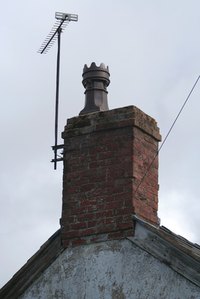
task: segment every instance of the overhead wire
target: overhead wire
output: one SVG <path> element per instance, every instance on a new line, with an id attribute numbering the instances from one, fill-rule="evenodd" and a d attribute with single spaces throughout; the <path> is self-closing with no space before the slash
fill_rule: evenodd
<path id="1" fill-rule="evenodd" d="M 165 137 L 158 150 L 153 158 L 151 162 L 146 170 L 146 171 L 138 184 L 135 191 L 135 197 L 140 187 L 145 179 L 151 168 L 156 158 L 160 152 L 169 136 L 176 123 L 184 108 L 189 99 L 197 84 L 200 78 L 200 74 L 197 78 L 190 91 L 179 111 L 172 124 Z"/>

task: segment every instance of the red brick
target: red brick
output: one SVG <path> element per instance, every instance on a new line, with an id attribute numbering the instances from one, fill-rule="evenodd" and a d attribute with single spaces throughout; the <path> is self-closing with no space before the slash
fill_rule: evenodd
<path id="1" fill-rule="evenodd" d="M 87 226 L 89 228 L 95 227 L 97 225 L 97 221 L 88 221 Z"/>
<path id="2" fill-rule="evenodd" d="M 78 246 L 86 244 L 88 242 L 84 239 L 74 239 L 71 241 L 71 245 L 74 246 Z"/>
<path id="3" fill-rule="evenodd" d="M 109 233 L 108 238 L 112 238 L 122 237 L 131 233 L 133 228 L 132 217 L 133 212 L 139 216 L 152 223 L 158 223 L 157 213 L 158 201 L 158 158 L 156 157 L 151 169 L 140 187 L 135 194 L 138 185 L 143 176 L 157 152 L 158 147 L 158 143 L 160 136 L 154 120 L 135 107 L 127 107 L 116 110 L 86 115 L 83 120 L 82 116 L 71 119 L 63 134 L 65 146 L 63 156 L 67 158 L 64 162 L 63 189 L 62 234 L 63 244 L 70 244 L 73 246 L 81 244 L 85 242 L 85 237 L 101 234 Z M 92 237 L 90 240 L 98 239 L 98 237 Z M 68 243 L 68 239 L 72 240 Z"/>
<path id="4" fill-rule="evenodd" d="M 87 226 L 86 222 L 81 222 L 77 223 L 73 223 L 69 225 L 70 229 L 73 230 L 77 230 L 82 229 L 87 227 Z"/>

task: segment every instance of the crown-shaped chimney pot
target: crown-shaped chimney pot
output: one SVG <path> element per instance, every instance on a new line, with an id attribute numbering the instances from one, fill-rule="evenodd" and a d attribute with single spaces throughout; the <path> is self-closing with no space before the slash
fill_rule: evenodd
<path id="1" fill-rule="evenodd" d="M 93 61 L 91 65 L 89 68 L 86 64 L 83 69 L 83 79 L 82 83 L 85 88 L 85 105 L 84 109 L 80 112 L 80 115 L 94 112 L 105 111 L 109 110 L 108 106 L 107 97 L 108 92 L 107 91 L 107 87 L 110 83 L 109 79 L 110 75 L 108 65 L 107 67 L 102 63 L 98 67 Z"/>

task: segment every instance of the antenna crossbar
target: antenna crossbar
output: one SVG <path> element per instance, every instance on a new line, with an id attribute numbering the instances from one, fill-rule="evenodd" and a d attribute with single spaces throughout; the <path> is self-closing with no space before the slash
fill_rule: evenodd
<path id="1" fill-rule="evenodd" d="M 70 21 L 78 21 L 78 15 L 74 14 L 64 13 L 60 12 L 56 12 L 55 14 L 55 18 L 57 19 L 56 23 L 55 23 L 50 32 L 45 39 L 38 51 L 38 53 L 42 54 L 44 53 L 45 55 L 55 41 L 56 40 L 56 36 L 59 31 L 64 29 Z"/>

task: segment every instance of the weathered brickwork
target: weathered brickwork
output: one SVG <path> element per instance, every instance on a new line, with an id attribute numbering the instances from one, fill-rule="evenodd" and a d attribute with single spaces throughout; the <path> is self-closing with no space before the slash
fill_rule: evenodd
<path id="1" fill-rule="evenodd" d="M 156 154 L 160 138 L 159 131 L 154 120 L 133 106 L 123 108 L 104 112 L 94 113 L 69 119 L 63 135 L 64 141 L 64 163 L 63 186 L 63 205 L 61 223 L 62 238 L 64 246 L 82 244 L 104 238 L 118 238 L 125 235 L 129 235 L 133 228 L 133 224 L 132 217 L 133 213 L 153 223 L 158 223 L 157 213 L 158 195 L 158 164 L 157 157 L 150 171 L 135 195 L 134 192 L 152 160 Z"/>

